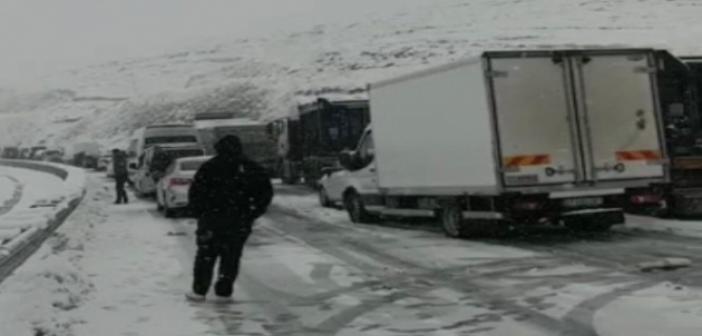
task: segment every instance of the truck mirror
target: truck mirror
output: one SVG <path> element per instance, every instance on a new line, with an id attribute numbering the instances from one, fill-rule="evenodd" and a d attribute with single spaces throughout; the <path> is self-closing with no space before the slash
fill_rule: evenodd
<path id="1" fill-rule="evenodd" d="M 342 167 L 348 170 L 353 170 L 355 169 L 354 164 L 356 155 L 354 151 L 347 150 L 343 150 L 339 155 L 339 162 Z"/>
<path id="2" fill-rule="evenodd" d="M 329 176 L 338 171 L 340 170 L 336 167 L 323 167 L 321 170 L 322 175 L 325 176 Z"/>

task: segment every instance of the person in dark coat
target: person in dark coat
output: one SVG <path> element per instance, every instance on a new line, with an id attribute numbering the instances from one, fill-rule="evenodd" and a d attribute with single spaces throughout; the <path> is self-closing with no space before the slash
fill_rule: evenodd
<path id="1" fill-rule="evenodd" d="M 197 172 L 189 189 L 189 206 L 192 212 L 198 219 L 198 225 L 196 233 L 198 248 L 194 264 L 194 278 L 191 292 L 185 296 L 192 301 L 204 301 L 211 285 L 215 263 L 219 259 L 220 263 L 218 277 L 214 285 L 215 301 L 229 302 L 233 293 L 233 286 L 239 271 L 239 265 L 245 243 L 251 233 L 254 221 L 265 213 L 273 198 L 273 190 L 270 178 L 263 167 L 249 159 L 243 153 L 242 146 L 238 137 L 229 135 L 217 142 L 215 148 L 217 155 L 202 165 Z"/>
<path id="2" fill-rule="evenodd" d="M 128 203 L 128 198 L 127 193 L 125 189 L 125 183 L 130 182 L 128 174 L 127 158 L 125 153 L 116 148 L 112 150 L 113 169 L 115 181 L 116 197 L 115 204 Z"/>

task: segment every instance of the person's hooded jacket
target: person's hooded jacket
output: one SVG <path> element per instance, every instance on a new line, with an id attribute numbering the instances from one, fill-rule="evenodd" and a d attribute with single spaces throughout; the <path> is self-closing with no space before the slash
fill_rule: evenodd
<path id="1" fill-rule="evenodd" d="M 264 168 L 249 159 L 243 154 L 241 142 L 238 137 L 229 135 L 223 138 L 214 145 L 217 155 L 203 164 L 197 172 L 189 191 L 189 206 L 195 216 L 199 217 L 208 216 L 227 217 L 240 224 L 251 225 L 253 221 L 265 213 L 272 200 L 273 190 L 270 179 Z"/>

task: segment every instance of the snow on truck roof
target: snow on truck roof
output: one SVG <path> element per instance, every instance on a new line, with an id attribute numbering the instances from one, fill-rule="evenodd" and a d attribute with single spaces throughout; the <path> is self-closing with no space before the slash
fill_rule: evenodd
<path id="1" fill-rule="evenodd" d="M 570 47 L 566 48 L 542 49 L 526 49 L 522 50 L 518 49 L 490 50 L 486 50 L 475 56 L 462 59 L 455 62 L 431 67 L 392 78 L 368 84 L 369 91 L 375 89 L 417 78 L 419 78 L 438 73 L 448 71 L 468 65 L 483 63 L 482 62 L 484 58 L 526 57 L 537 55 L 545 55 L 557 53 L 591 52 L 596 53 L 635 52 L 654 52 L 656 49 L 645 47 L 619 47 L 621 48 L 602 46 L 585 46 L 581 48 Z"/>
<path id="2" fill-rule="evenodd" d="M 179 123 L 181 124 L 155 124 L 149 125 L 144 128 L 148 129 L 165 128 L 188 128 L 193 126 L 189 124 L 185 124 Z"/>
<path id="3" fill-rule="evenodd" d="M 246 118 L 235 118 L 233 119 L 219 119 L 203 120 L 199 120 L 195 121 L 195 128 L 201 129 L 206 128 L 212 128 L 224 126 L 265 126 L 265 124 L 259 121 L 254 120 Z"/>

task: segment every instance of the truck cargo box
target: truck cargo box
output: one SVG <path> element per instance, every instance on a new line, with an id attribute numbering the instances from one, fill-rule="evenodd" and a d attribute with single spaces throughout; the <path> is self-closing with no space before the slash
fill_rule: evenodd
<path id="1" fill-rule="evenodd" d="M 619 189 L 665 182 L 667 178 L 667 155 L 663 143 L 656 83 L 657 66 L 654 49 L 619 49 L 611 50 L 500 51 L 482 53 L 480 57 L 370 85 L 371 116 L 376 150 L 378 186 L 389 193 L 438 195 L 491 194 L 510 192 L 553 192 L 592 189 Z"/>

